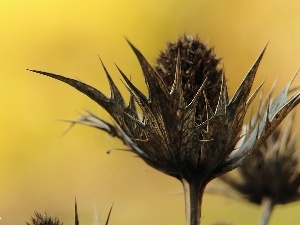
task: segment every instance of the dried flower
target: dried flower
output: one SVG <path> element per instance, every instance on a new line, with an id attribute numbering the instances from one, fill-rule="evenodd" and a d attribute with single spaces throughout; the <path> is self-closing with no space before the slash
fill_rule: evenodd
<path id="1" fill-rule="evenodd" d="M 270 215 L 274 206 L 278 204 L 286 204 L 300 200 L 300 171 L 299 160 L 297 155 L 296 140 L 296 135 L 292 133 L 292 129 L 294 121 L 294 116 L 290 116 L 288 121 L 280 126 L 275 131 L 261 146 L 258 151 L 256 151 L 246 160 L 244 164 L 237 169 L 238 176 L 233 177 L 233 175 L 228 174 L 219 178 L 236 191 L 244 198 L 250 202 L 260 205 L 263 204 L 263 215 L 261 219 L 261 224 L 267 224 Z M 248 129 L 252 125 L 248 124 Z"/>
<path id="2" fill-rule="evenodd" d="M 60 219 L 54 218 L 53 218 L 47 215 L 47 213 L 46 212 L 44 217 L 41 213 L 37 212 L 34 212 L 34 217 L 31 217 L 31 223 L 25 223 L 28 225 L 63 225 L 63 223 L 58 220 Z"/>
<path id="3" fill-rule="evenodd" d="M 205 187 L 209 181 L 237 167 L 242 163 L 249 153 L 257 149 L 290 111 L 300 102 L 299 93 L 287 99 L 287 93 L 289 86 L 268 105 L 263 116 L 256 122 L 251 131 L 246 134 L 241 133 L 245 115 L 250 104 L 260 89 L 260 87 L 249 97 L 250 92 L 256 72 L 265 50 L 260 55 L 247 74 L 233 97 L 229 100 L 225 76 L 222 70 L 218 68 L 219 59 L 216 59 L 212 49 L 208 49 L 197 37 L 184 35 L 175 42 L 169 44 L 166 51 L 161 53 L 156 70 L 151 66 L 140 52 L 129 42 L 140 63 L 148 90 L 149 96 L 145 96 L 127 77 L 119 68 L 119 70 L 131 95 L 128 106 L 103 64 L 103 66 L 111 88 L 111 96 L 107 97 L 97 89 L 82 82 L 56 74 L 34 70 L 31 71 L 57 79 L 72 86 L 88 96 L 106 110 L 113 118 L 116 124 L 112 124 L 102 120 L 91 113 L 78 119 L 75 123 L 81 123 L 99 128 L 120 139 L 135 153 L 149 165 L 163 172 L 180 180 L 184 188 L 186 207 L 186 216 L 187 224 L 194 225 L 200 224 L 202 195 Z M 137 103 L 143 112 L 141 120 L 136 109 L 135 103 Z M 238 148 L 234 147 L 243 135 L 245 141 Z"/>
<path id="4" fill-rule="evenodd" d="M 38 212 L 34 212 L 35 216 L 33 217 L 31 217 L 31 223 L 25 223 L 28 225 L 63 225 L 63 223 L 58 220 L 60 219 L 49 217 L 45 211 L 45 216 Z M 80 225 L 78 215 L 77 204 L 76 197 L 75 199 L 75 225 Z M 105 225 L 108 225 L 111 213 L 113 207 L 113 203 L 112 206 L 110 208 L 107 218 L 106 217 Z"/>

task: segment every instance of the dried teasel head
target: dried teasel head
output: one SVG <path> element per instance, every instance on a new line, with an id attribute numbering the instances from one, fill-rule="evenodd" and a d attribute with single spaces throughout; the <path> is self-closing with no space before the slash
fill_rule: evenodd
<path id="1" fill-rule="evenodd" d="M 109 98 L 95 88 L 82 82 L 56 74 L 34 70 L 31 71 L 57 79 L 72 86 L 88 96 L 100 105 L 113 117 L 115 124 L 104 121 L 91 113 L 73 122 L 80 123 L 99 128 L 120 139 L 135 153 L 149 165 L 165 173 L 178 179 L 183 183 L 186 199 L 186 209 L 187 223 L 195 225 L 200 223 L 200 215 L 201 201 L 204 188 L 209 181 L 241 165 L 249 153 L 256 150 L 294 107 L 300 102 L 299 92 L 287 98 L 288 86 L 280 95 L 273 98 L 274 104 L 270 102 L 264 112 L 264 116 L 259 119 L 253 129 L 246 134 L 242 133 L 244 118 L 251 102 L 259 91 L 260 87 L 250 96 L 252 85 L 260 62 L 265 50 L 259 56 L 247 74 L 232 98 L 228 96 L 226 80 L 224 74 L 218 65 L 219 61 L 215 56 L 212 49 L 203 44 L 197 36 L 189 36 L 185 35 L 173 43 L 169 43 L 166 50 L 162 52 L 154 69 L 137 48 L 128 42 L 136 55 L 142 68 L 149 95 L 143 94 L 127 77 L 119 68 L 131 97 L 127 105 L 122 96 L 105 67 L 103 66 L 111 88 L 111 94 Z M 134 104 L 139 104 L 143 114 L 141 120 Z M 236 149 L 236 145 L 243 135 L 244 143 Z"/>

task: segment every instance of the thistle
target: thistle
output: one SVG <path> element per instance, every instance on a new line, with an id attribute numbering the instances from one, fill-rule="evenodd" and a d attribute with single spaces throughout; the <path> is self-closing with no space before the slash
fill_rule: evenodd
<path id="1" fill-rule="evenodd" d="M 28 225 L 63 225 L 63 223 L 58 220 L 60 219 L 55 218 L 51 218 L 53 217 L 47 215 L 47 213 L 46 212 L 44 216 L 40 213 L 39 212 L 35 212 L 34 214 L 35 215 L 31 217 L 31 223 L 25 223 Z"/>
<path id="2" fill-rule="evenodd" d="M 108 112 L 114 120 L 115 124 L 107 122 L 90 113 L 73 122 L 84 124 L 98 128 L 107 132 L 111 135 L 120 139 L 135 153 L 149 165 L 158 170 L 176 178 L 182 182 L 184 190 L 186 209 L 186 225 L 200 225 L 202 196 L 206 185 L 213 179 L 241 165 L 247 156 L 258 148 L 291 110 L 300 102 L 299 92 L 287 99 L 288 86 L 276 97 L 271 102 L 267 101 L 267 106 L 262 117 L 256 121 L 249 133 L 242 133 L 244 118 L 251 103 L 259 91 L 260 87 L 249 97 L 257 69 L 265 51 L 264 49 L 247 74 L 233 97 L 229 100 L 225 76 L 213 51 L 200 41 L 198 37 L 184 35 L 175 42 L 168 44 L 167 49 L 159 56 L 155 69 L 150 65 L 138 49 L 128 41 L 142 68 L 149 95 L 147 96 L 138 89 L 118 67 L 119 71 L 130 94 L 130 99 L 127 105 L 102 62 L 111 90 L 111 96 L 107 97 L 97 89 L 80 81 L 51 73 L 34 70 L 31 71 L 57 79 L 70 85 L 83 93 L 96 102 Z M 138 115 L 135 103 L 142 109 L 142 116 Z M 242 136 L 244 140 L 243 144 L 235 148 Z"/>
<path id="3" fill-rule="evenodd" d="M 63 225 L 63 223 L 59 221 L 59 219 L 58 218 L 54 218 L 50 216 L 49 217 L 46 211 L 44 216 L 40 213 L 36 211 L 34 214 L 35 215 L 31 217 L 31 223 L 25 223 L 28 225 Z M 75 220 L 74 224 L 76 225 L 80 225 L 79 220 L 77 206 L 77 202 L 75 197 Z M 112 205 L 109 210 L 108 215 L 105 222 L 105 225 L 108 225 L 109 223 L 110 216 L 112 211 L 113 205 Z"/>
<path id="4" fill-rule="evenodd" d="M 297 155 L 296 140 L 297 136 L 292 131 L 294 119 L 292 115 L 287 122 L 275 130 L 275 132 L 262 144 L 260 148 L 256 151 L 246 160 L 244 164 L 237 169 L 238 175 L 238 179 L 229 174 L 219 178 L 234 190 L 238 192 L 242 197 L 252 203 L 263 206 L 263 211 L 260 223 L 262 225 L 267 225 L 274 206 L 281 204 L 286 204 L 300 200 L 300 171 L 299 160 Z M 251 126 L 249 123 L 248 128 Z"/>

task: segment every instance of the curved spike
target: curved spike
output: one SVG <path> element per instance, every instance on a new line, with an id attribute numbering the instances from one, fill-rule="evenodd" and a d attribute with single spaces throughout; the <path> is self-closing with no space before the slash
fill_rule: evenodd
<path id="1" fill-rule="evenodd" d="M 111 214 L 113 206 L 113 202 L 109 211 L 109 213 L 106 220 L 105 225 L 108 225 Z"/>
<path id="2" fill-rule="evenodd" d="M 111 99 L 107 97 L 101 92 L 95 88 L 91 86 L 77 80 L 59 75 L 47 72 L 35 70 L 28 69 L 29 71 L 47 76 L 61 81 L 73 87 L 89 97 L 96 102 L 105 109 L 109 112 L 111 111 L 110 108 Z"/>
<path id="3" fill-rule="evenodd" d="M 180 58 L 180 52 L 178 49 L 178 53 L 176 61 L 176 68 L 175 75 L 172 87 L 170 92 L 170 96 L 173 96 L 173 98 L 176 98 L 177 106 L 179 108 L 184 108 L 186 105 L 183 92 L 182 83 L 181 67 Z"/>
<path id="4" fill-rule="evenodd" d="M 163 136 L 163 132 L 160 127 L 155 116 L 150 108 L 148 100 L 145 95 L 138 90 L 131 82 L 121 70 L 119 70 L 125 81 L 126 81 L 127 85 L 124 83 L 126 88 L 127 88 L 130 93 L 140 107 L 143 112 L 143 116 L 148 120 L 149 124 L 156 132 L 158 134 L 161 136 Z M 146 121 L 145 124 L 147 123 Z"/>
<path id="5" fill-rule="evenodd" d="M 177 90 L 180 94 L 181 96 L 183 91 L 182 88 L 182 84 L 181 71 L 180 54 L 180 49 L 178 49 L 178 52 L 176 60 L 176 68 L 175 75 L 172 87 L 170 91 L 170 95 L 171 94 Z"/>
<path id="6" fill-rule="evenodd" d="M 261 89 L 263 85 L 265 82 L 265 81 L 260 84 L 260 85 L 254 92 L 247 101 L 247 106 L 249 106 L 257 95 Z"/>
<path id="7" fill-rule="evenodd" d="M 77 204 L 76 197 L 75 198 L 75 225 L 79 225 L 79 221 L 77 208 Z"/>
<path id="8" fill-rule="evenodd" d="M 169 95 L 167 86 L 166 85 L 162 78 L 153 68 L 148 62 L 138 49 L 127 39 L 126 40 L 134 52 L 139 62 L 142 69 L 145 80 L 149 93 L 149 99 L 156 98 L 160 98 L 163 96 L 167 96 Z"/>
<path id="9" fill-rule="evenodd" d="M 226 109 L 228 102 L 228 95 L 226 82 L 224 74 L 222 74 L 222 78 L 221 89 L 220 91 L 218 103 L 216 108 L 215 113 L 217 115 L 222 114 L 226 114 Z"/>
<path id="10" fill-rule="evenodd" d="M 207 80 L 207 77 L 203 82 L 199 89 L 198 90 L 196 94 L 193 98 L 191 102 L 190 102 L 186 108 L 188 108 L 186 109 L 193 107 L 191 108 L 196 108 L 197 100 L 199 99 L 200 93 L 201 93 L 205 86 L 205 84 Z"/>
<path id="11" fill-rule="evenodd" d="M 129 89 L 133 92 L 135 96 L 138 96 L 138 98 L 143 100 L 144 102 L 148 102 L 148 100 L 146 96 L 137 88 L 136 88 L 123 72 L 120 68 L 116 65 L 117 68 L 120 73 L 128 86 Z"/>
<path id="12" fill-rule="evenodd" d="M 293 81 L 297 75 L 299 70 L 298 70 L 291 80 L 283 90 L 274 98 L 273 98 L 271 102 L 270 117 L 273 118 L 278 110 L 282 107 L 287 103 L 287 101 L 286 99 L 289 92 L 290 87 Z M 294 94 L 297 95 L 298 95 L 298 93 Z"/>
<path id="13" fill-rule="evenodd" d="M 137 118 L 134 117 L 130 114 L 125 111 L 124 110 L 124 115 L 125 115 L 137 124 L 141 127 L 145 127 L 145 123 L 141 121 Z"/>
<path id="14" fill-rule="evenodd" d="M 125 109 L 125 103 L 123 98 L 120 92 L 115 84 L 112 79 L 109 73 L 100 57 L 99 58 L 99 59 L 104 70 L 106 75 L 109 82 L 111 93 L 111 97 L 110 99 L 115 101 L 116 104 L 122 104 L 122 105 Z"/>
<path id="15" fill-rule="evenodd" d="M 205 93 L 204 91 L 203 93 L 206 105 L 207 116 L 207 120 L 208 120 L 214 116 L 215 116 L 215 115 L 212 109 Z"/>
<path id="16" fill-rule="evenodd" d="M 136 119 L 138 119 L 138 117 L 139 119 L 138 114 L 135 103 L 134 98 L 131 94 L 130 96 L 129 103 L 125 109 L 124 108 L 124 112 L 128 114 Z"/>
<path id="17" fill-rule="evenodd" d="M 267 45 L 266 45 L 253 65 L 245 77 L 238 89 L 235 93 L 233 97 L 230 102 L 230 104 L 234 103 L 238 105 L 239 105 L 244 102 L 249 95 L 251 90 L 254 79 L 259 65 L 261 61 L 267 47 Z"/>

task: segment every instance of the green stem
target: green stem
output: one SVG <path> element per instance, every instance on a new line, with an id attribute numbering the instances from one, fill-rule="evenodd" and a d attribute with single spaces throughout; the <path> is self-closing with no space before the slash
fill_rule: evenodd
<path id="1" fill-rule="evenodd" d="M 273 200 L 270 198 L 264 198 L 262 204 L 262 213 L 261 218 L 259 224 L 260 225 L 267 225 L 269 221 L 271 214 L 275 205 Z"/>
<path id="2" fill-rule="evenodd" d="M 202 199 L 205 186 L 202 182 L 197 180 L 189 181 L 183 179 L 182 182 L 184 190 L 185 203 L 186 219 L 186 225 L 200 225 L 201 209 Z"/>

